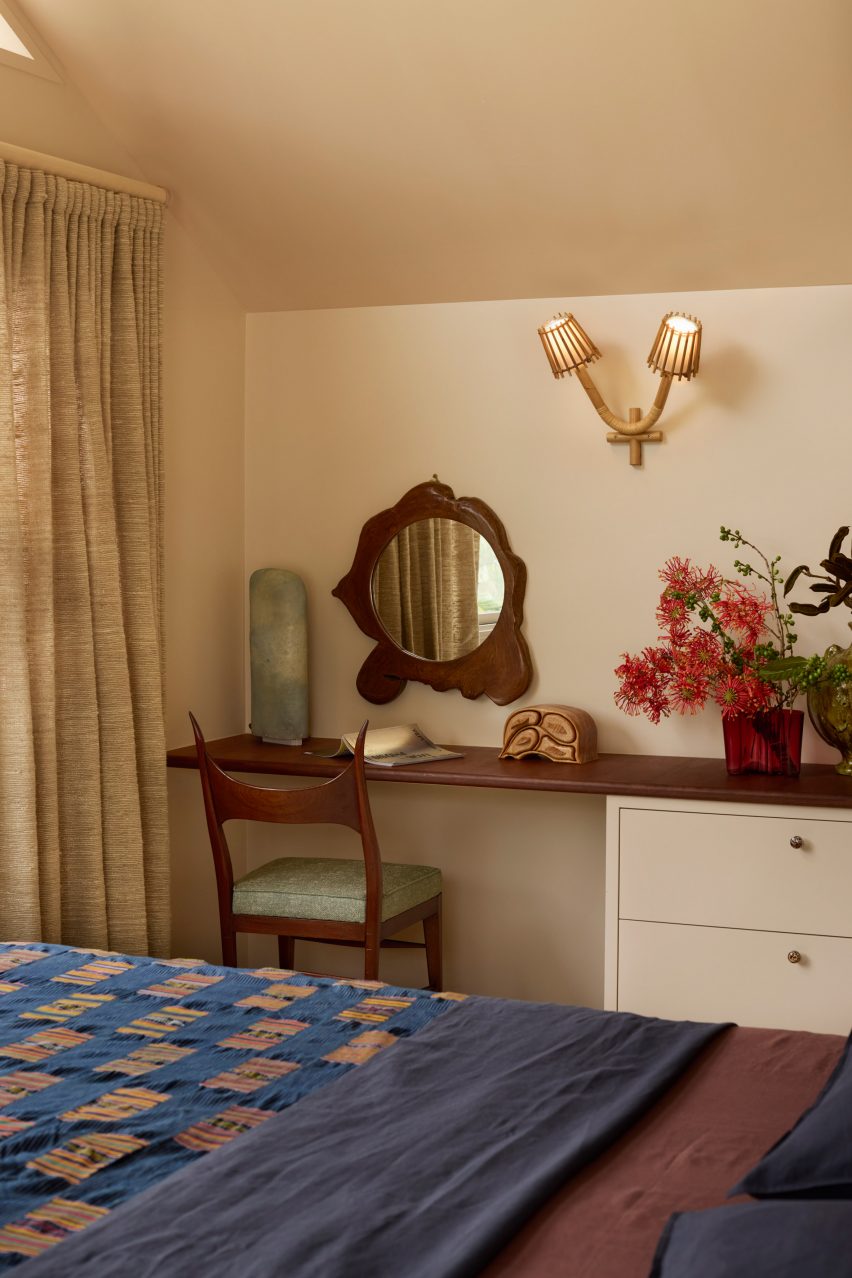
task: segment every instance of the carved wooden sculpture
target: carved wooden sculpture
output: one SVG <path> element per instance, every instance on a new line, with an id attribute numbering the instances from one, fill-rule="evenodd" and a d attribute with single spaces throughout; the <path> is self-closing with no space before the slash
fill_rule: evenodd
<path id="1" fill-rule="evenodd" d="M 512 713 L 505 722 L 501 758 L 523 758 L 531 755 L 544 757 L 553 761 L 569 763 L 586 763 L 597 759 L 597 731 L 595 721 L 589 713 L 575 707 L 548 704 L 523 708 Z"/>

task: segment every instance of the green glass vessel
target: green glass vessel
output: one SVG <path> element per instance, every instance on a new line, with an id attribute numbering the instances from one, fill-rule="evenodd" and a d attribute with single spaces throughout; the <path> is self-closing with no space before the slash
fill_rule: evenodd
<path id="1" fill-rule="evenodd" d="M 850 680 L 844 684 L 836 684 L 828 678 L 808 689 L 807 698 L 809 715 L 816 730 L 823 739 L 841 753 L 842 759 L 836 766 L 836 771 L 843 775 L 852 776 L 852 645 L 844 649 L 837 645 L 831 645 L 825 653 L 828 674 L 839 665 L 845 666 Z"/>

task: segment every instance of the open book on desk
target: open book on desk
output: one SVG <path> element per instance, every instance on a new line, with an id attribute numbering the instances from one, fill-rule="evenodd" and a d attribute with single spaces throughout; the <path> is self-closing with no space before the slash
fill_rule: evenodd
<path id="1" fill-rule="evenodd" d="M 415 723 L 367 731 L 365 739 L 365 762 L 375 765 L 389 767 L 459 758 L 464 756 L 458 752 L 450 751 L 432 742 Z M 327 758 L 348 757 L 353 755 L 358 736 L 357 732 L 343 734 L 338 748 L 330 751 L 306 751 L 312 754 Z"/>

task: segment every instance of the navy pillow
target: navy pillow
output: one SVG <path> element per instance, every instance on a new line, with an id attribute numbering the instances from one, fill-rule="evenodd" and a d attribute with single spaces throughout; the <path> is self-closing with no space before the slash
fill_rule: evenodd
<path id="1" fill-rule="evenodd" d="M 852 1202 L 812 1201 L 749 1202 L 698 1212 L 677 1214 L 668 1221 L 657 1249 L 649 1278 L 852 1278 Z"/>
<path id="2" fill-rule="evenodd" d="M 852 1198 L 852 1034 L 837 1065 L 816 1101 L 797 1121 L 793 1128 L 775 1144 L 761 1160 L 730 1192 L 730 1196 L 745 1192 L 755 1197 L 795 1197 Z"/>

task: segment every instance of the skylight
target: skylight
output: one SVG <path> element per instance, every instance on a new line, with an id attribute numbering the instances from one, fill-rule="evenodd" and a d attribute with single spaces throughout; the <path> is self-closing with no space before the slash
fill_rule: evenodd
<path id="1" fill-rule="evenodd" d="M 9 0 L 0 0 L 0 74 L 4 73 L 2 68 L 11 68 L 61 83 L 60 71 L 54 64 L 52 56 Z"/>
<path id="2" fill-rule="evenodd" d="M 20 38 L 6 19 L 0 14 L 0 49 L 33 60 L 33 55 Z"/>

